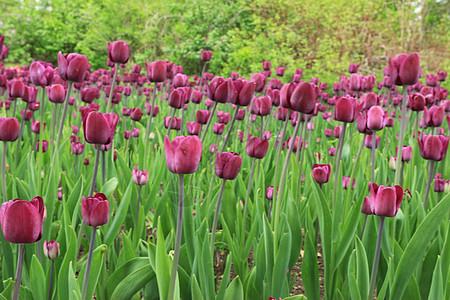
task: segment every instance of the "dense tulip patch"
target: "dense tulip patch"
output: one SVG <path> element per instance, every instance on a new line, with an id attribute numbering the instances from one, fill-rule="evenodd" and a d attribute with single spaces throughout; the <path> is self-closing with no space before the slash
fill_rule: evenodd
<path id="1" fill-rule="evenodd" d="M 349 75 L 336 78 L 336 82 L 321 82 L 319 78 L 305 79 L 301 69 L 289 70 L 264 60 L 261 70 L 246 78 L 234 72 L 227 78 L 205 72 L 215 53 L 205 50 L 198 54 L 204 68 L 201 74 L 183 74 L 183 67 L 161 60 L 145 63 L 145 75 L 139 65 L 129 66 L 131 48 L 124 40 L 105 44 L 105 59 L 110 69 L 92 69 L 86 56 L 78 53 L 57 54 L 57 68 L 43 61 L 35 61 L 19 70 L 0 65 L 0 91 L 1 193 L 4 199 L 0 209 L 1 239 L 1 264 L 0 299 L 214 299 L 421 299 L 450 299 L 450 238 L 449 213 L 450 169 L 446 167 L 449 138 L 445 119 L 450 129 L 450 101 L 444 85 L 448 74 L 444 71 L 422 77 L 419 53 L 402 54 L 390 59 L 383 78 L 359 74 L 359 64 L 349 64 Z M 296 293 L 301 278 L 303 295 Z M 0 51 L 7 41 L 1 36 Z"/>

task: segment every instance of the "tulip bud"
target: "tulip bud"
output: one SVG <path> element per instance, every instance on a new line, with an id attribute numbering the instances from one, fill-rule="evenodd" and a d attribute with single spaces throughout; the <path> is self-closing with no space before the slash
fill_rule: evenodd
<path id="1" fill-rule="evenodd" d="M 234 180 L 237 176 L 240 170 L 242 162 L 242 157 L 236 153 L 230 152 L 221 152 L 223 153 L 218 152 L 216 157 L 215 170 L 216 175 L 220 178 L 227 180 Z"/>
<path id="2" fill-rule="evenodd" d="M 370 197 L 365 197 L 362 208 L 362 213 L 370 215 L 370 214 L 374 214 L 378 216 L 391 217 L 395 217 L 401 204 L 403 197 L 403 188 L 397 185 L 393 187 L 378 186 L 377 184 L 371 182 L 370 187 Z"/>
<path id="3" fill-rule="evenodd" d="M 58 243 L 53 240 L 52 240 L 49 242 L 45 241 L 44 240 L 43 250 L 44 256 L 48 258 L 49 259 L 54 260 L 58 258 L 60 254 L 60 247 L 59 243 Z"/>
<path id="4" fill-rule="evenodd" d="M 396 169 L 396 157 L 392 156 L 391 157 L 389 161 L 389 169 L 393 171 L 397 170 Z"/>
<path id="5" fill-rule="evenodd" d="M 402 161 L 405 162 L 409 162 L 411 160 L 412 156 L 412 147 L 410 146 L 403 146 L 402 151 Z"/>
<path id="6" fill-rule="evenodd" d="M 354 177 L 352 181 L 350 177 L 346 177 L 344 176 L 342 181 L 343 187 L 346 191 L 347 190 L 350 183 L 351 182 L 352 182 L 351 186 L 351 190 L 353 190 L 355 187 L 355 183 L 356 179 Z"/>
<path id="7" fill-rule="evenodd" d="M 82 196 L 81 209 L 83 221 L 87 224 L 86 225 L 94 227 L 103 225 L 107 223 L 109 219 L 109 203 L 106 197 L 103 193 L 98 193 L 93 196 L 85 198 L 86 197 Z"/>
<path id="8" fill-rule="evenodd" d="M 44 154 L 48 149 L 48 141 L 44 140 L 43 139 L 42 146 L 42 150 Z M 40 140 L 38 140 L 36 144 L 36 151 L 39 152 L 40 146 Z"/>
<path id="9" fill-rule="evenodd" d="M 148 170 L 139 171 L 137 168 L 137 164 L 136 166 L 132 171 L 132 179 L 135 184 L 141 186 L 147 184 L 149 177 L 149 175 Z"/>
<path id="10" fill-rule="evenodd" d="M 211 60 L 212 56 L 212 52 L 207 50 L 203 50 L 201 53 L 201 59 L 203 62 L 207 62 Z"/>
<path id="11" fill-rule="evenodd" d="M 437 173 L 435 177 L 434 190 L 436 192 L 443 192 L 445 188 L 445 182 L 446 180 L 442 178 L 440 173 Z"/>

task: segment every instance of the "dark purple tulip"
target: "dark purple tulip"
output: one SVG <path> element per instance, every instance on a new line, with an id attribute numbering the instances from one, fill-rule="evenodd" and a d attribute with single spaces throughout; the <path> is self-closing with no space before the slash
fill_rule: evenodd
<path id="1" fill-rule="evenodd" d="M 60 51 L 57 58 L 58 66 L 58 71 L 59 75 L 63 80 L 68 81 L 77 82 L 81 82 L 84 80 L 86 73 L 90 67 L 88 60 L 86 56 L 74 53 L 63 55 L 61 51 Z"/>
<path id="2" fill-rule="evenodd" d="M 424 96 L 420 93 L 416 93 L 410 97 L 408 97 L 409 103 L 409 107 L 414 111 L 422 111 L 426 105 L 426 101 Z"/>
<path id="3" fill-rule="evenodd" d="M 353 91 L 360 91 L 361 89 L 361 80 L 360 75 L 353 73 L 355 74 L 351 74 L 349 82 L 350 84 L 350 89 Z"/>
<path id="4" fill-rule="evenodd" d="M 25 87 L 25 91 L 22 97 L 22 99 L 23 101 L 28 103 L 35 102 L 36 100 L 38 90 L 36 87 L 26 86 Z"/>
<path id="5" fill-rule="evenodd" d="M 81 207 L 82 216 L 83 220 L 86 224 L 86 225 L 94 227 L 103 225 L 107 223 L 109 219 L 109 203 L 106 197 L 103 193 L 98 193 L 93 196 L 85 198 L 86 197 L 82 196 Z"/>
<path id="6" fill-rule="evenodd" d="M 420 74 L 420 58 L 418 53 L 412 53 L 408 55 L 404 54 L 397 55 L 394 59 L 390 58 L 389 61 L 389 66 L 390 76 L 393 83 L 400 86 L 409 85 L 414 85 L 418 81 Z"/>
<path id="7" fill-rule="evenodd" d="M 376 105 L 379 105 L 379 100 L 378 95 L 372 92 L 371 92 L 364 94 L 362 97 L 362 101 L 363 105 L 362 109 L 365 110 L 371 109 L 369 108 Z"/>
<path id="8" fill-rule="evenodd" d="M 218 177 L 227 180 L 234 180 L 237 176 L 240 170 L 242 162 L 242 157 L 236 153 L 232 152 L 217 152 L 215 167 L 215 172 Z"/>
<path id="9" fill-rule="evenodd" d="M 359 68 L 359 65 L 357 64 L 352 64 L 352 62 L 349 66 L 349 73 L 354 74 L 352 73 L 357 73 Z"/>
<path id="10" fill-rule="evenodd" d="M 276 71 L 276 75 L 282 77 L 283 77 L 285 72 L 285 68 L 283 67 L 275 67 Z"/>
<path id="11" fill-rule="evenodd" d="M 324 128 L 324 133 L 326 137 L 330 137 L 333 136 L 333 129 L 326 128 L 325 130 Z"/>
<path id="12" fill-rule="evenodd" d="M 291 96 L 289 100 L 290 107 L 294 110 L 300 113 L 309 114 L 313 112 L 316 105 L 316 101 L 317 97 L 314 85 L 307 82 L 303 82 L 296 86 L 296 87 L 293 91 Z"/>
<path id="13" fill-rule="evenodd" d="M 108 58 L 109 58 L 111 62 L 116 63 L 124 64 L 128 62 L 130 54 L 130 48 L 128 44 L 126 42 L 122 41 L 115 41 L 112 43 L 108 43 Z"/>
<path id="14" fill-rule="evenodd" d="M 370 183 L 370 197 L 365 197 L 362 207 L 362 213 L 369 215 L 373 214 L 378 216 L 391 217 L 395 217 L 401 204 L 403 197 L 403 188 L 397 185 L 393 187 L 378 186 L 376 183 Z"/>
<path id="15" fill-rule="evenodd" d="M 203 62 L 207 62 L 211 60 L 212 56 L 212 52 L 207 50 L 203 50 L 201 53 L 201 59 Z"/>
<path id="16" fill-rule="evenodd" d="M 246 112 L 244 111 L 246 110 L 240 109 L 239 108 L 236 118 L 238 120 L 244 120 Z"/>
<path id="17" fill-rule="evenodd" d="M 165 61 L 158 61 L 152 62 L 149 66 L 146 61 L 145 66 L 146 64 L 147 77 L 150 82 L 162 82 L 166 79 L 167 71 L 167 65 Z"/>
<path id="18" fill-rule="evenodd" d="M 171 125 L 171 129 L 178 130 L 180 130 L 181 126 L 181 120 L 180 118 L 174 117 L 174 118 Z M 169 116 L 164 118 L 164 125 L 166 129 L 168 129 L 170 122 L 170 121 L 172 117 Z"/>
<path id="19" fill-rule="evenodd" d="M 429 135 L 423 134 L 422 138 L 418 137 L 418 142 L 421 156 L 425 159 L 429 160 L 440 161 L 444 159 L 446 155 L 448 147 L 449 141 L 449 137 L 441 135 Z"/>
<path id="20" fill-rule="evenodd" d="M 12 118 L 0 117 L 0 141 L 12 141 L 10 142 L 17 140 L 19 132 L 19 123 L 17 119 L 16 118 Z"/>
<path id="21" fill-rule="evenodd" d="M 444 108 L 443 106 L 437 107 L 439 106 L 433 106 L 428 110 L 427 107 L 424 107 L 424 122 L 427 127 L 438 127 L 442 125 L 445 112 Z"/>
<path id="22" fill-rule="evenodd" d="M 79 155 L 83 153 L 84 149 L 84 145 L 85 144 L 76 142 L 71 144 L 71 150 L 72 154 Z"/>
<path id="23" fill-rule="evenodd" d="M 49 99 L 52 103 L 63 103 L 65 99 L 66 93 L 66 91 L 64 87 L 60 84 L 53 84 L 53 85 L 46 88 L 47 92 L 47 95 Z"/>
<path id="24" fill-rule="evenodd" d="M 231 114 L 222 111 L 218 111 L 217 114 L 219 124 L 220 123 L 225 124 L 225 125 L 229 123 L 231 119 Z"/>
<path id="25" fill-rule="evenodd" d="M 106 145 L 111 143 L 113 139 L 117 124 L 119 119 L 119 115 L 112 113 L 107 113 L 103 114 L 99 112 L 95 111 L 90 111 L 83 119 L 83 124 L 84 134 L 86 142 L 93 144 L 97 144 Z"/>
<path id="26" fill-rule="evenodd" d="M 27 244 L 36 242 L 41 239 L 43 230 L 43 224 L 45 217 L 45 213 L 46 209 L 42 197 L 37 196 L 30 201 L 19 199 L 11 200 L 2 204 L 0 210 L 0 221 L 4 237 L 8 242 L 18 244 Z"/>
<path id="27" fill-rule="evenodd" d="M 352 191 L 355 187 L 355 184 L 356 178 L 352 178 L 354 179 L 352 181 L 350 177 L 346 177 L 344 176 L 342 180 L 343 187 L 346 191 L 349 187 L 351 181 L 352 182 L 350 187 Z"/>
<path id="28" fill-rule="evenodd" d="M 202 154 L 202 144 L 200 140 L 197 136 L 188 136 L 190 137 L 180 136 L 176 137 L 171 143 L 168 136 L 165 136 L 164 141 L 165 154 L 166 158 L 166 163 L 168 168 L 170 172 L 177 174 L 189 174 L 193 173 L 197 170 Z"/>
<path id="29" fill-rule="evenodd" d="M 268 71 L 271 70 L 271 62 L 269 61 L 263 61 L 262 63 L 263 69 L 264 71 Z"/>
<path id="30" fill-rule="evenodd" d="M 53 80 L 54 73 L 54 69 L 49 66 L 47 66 L 43 63 L 39 61 L 35 61 L 31 63 L 30 70 L 30 77 L 31 81 L 34 85 L 43 87 L 51 84 Z"/>
<path id="31" fill-rule="evenodd" d="M 48 141 L 44 140 L 43 140 L 42 145 L 42 149 L 44 154 L 48 149 Z M 36 144 L 36 151 L 39 152 L 40 146 L 40 140 L 38 140 Z"/>
<path id="32" fill-rule="evenodd" d="M 426 77 L 426 85 L 432 87 L 433 87 L 437 86 L 438 82 L 438 75 L 432 74 L 427 74 Z"/>
<path id="33" fill-rule="evenodd" d="M 196 121 L 201 124 L 207 124 L 208 120 L 210 116 L 210 111 L 206 110 L 198 110 L 196 113 Z"/>
<path id="34" fill-rule="evenodd" d="M 197 122 L 193 121 L 191 122 L 186 122 L 187 130 L 188 134 L 191 135 L 196 135 L 198 136 L 200 132 L 201 126 L 201 124 Z"/>
<path id="35" fill-rule="evenodd" d="M 447 72 L 442 70 L 443 71 L 438 71 L 438 81 L 442 82 L 446 81 L 447 76 Z"/>
<path id="36" fill-rule="evenodd" d="M 184 87 L 187 85 L 189 78 L 187 75 L 183 74 L 177 74 L 173 77 L 172 82 L 172 84 L 174 88 Z"/>
<path id="37" fill-rule="evenodd" d="M 99 98 L 100 97 L 100 93 L 98 88 L 92 87 L 88 88 L 81 89 L 81 100 L 86 103 L 92 103 L 94 100 Z"/>
<path id="38" fill-rule="evenodd" d="M 199 91 L 195 90 L 193 91 L 192 91 L 190 100 L 194 103 L 198 104 L 202 102 L 201 101 L 203 97 L 203 93 Z"/>
<path id="39" fill-rule="evenodd" d="M 315 181 L 320 184 L 327 183 L 329 180 L 331 172 L 331 166 L 328 164 L 314 164 L 312 170 L 312 175 Z"/>
<path id="40" fill-rule="evenodd" d="M 131 110 L 130 116 L 131 120 L 138 122 L 141 120 L 143 113 L 142 109 L 141 109 L 137 107 Z"/>
<path id="41" fill-rule="evenodd" d="M 436 192 L 444 192 L 445 186 L 445 179 L 442 179 L 442 175 L 441 173 L 437 173 L 435 177 L 435 181 L 434 190 Z"/>
<path id="42" fill-rule="evenodd" d="M 370 134 L 365 136 L 365 142 L 364 140 L 365 146 L 366 148 L 371 149 L 372 149 L 373 137 L 374 136 Z M 376 137 L 376 143 L 375 148 L 378 148 L 381 138 L 381 136 L 377 136 L 379 137 Z"/>
<path id="43" fill-rule="evenodd" d="M 219 123 L 214 123 L 213 126 L 213 133 L 217 135 L 222 135 L 225 127 L 225 124 Z"/>
<path id="44" fill-rule="evenodd" d="M 228 96 L 230 102 L 237 105 L 244 106 L 248 106 L 252 100 L 256 87 L 256 83 L 251 81 L 247 82 L 247 81 L 236 80 L 236 81 L 227 80 Z"/>
<path id="45" fill-rule="evenodd" d="M 346 123 L 350 123 L 354 122 L 357 118 L 362 108 L 363 104 L 364 103 L 358 103 L 356 99 L 354 98 L 346 97 L 342 97 L 337 100 L 335 107 L 334 114 L 334 119 L 338 121 L 341 121 Z"/>
<path id="46" fill-rule="evenodd" d="M 151 104 L 145 103 L 146 111 L 147 115 L 150 115 L 152 106 Z M 153 117 L 156 117 L 158 115 L 159 111 L 159 108 L 156 104 L 153 110 Z"/>
<path id="47" fill-rule="evenodd" d="M 250 137 L 247 142 L 246 148 L 246 152 L 248 156 L 259 159 L 263 159 L 266 154 L 269 146 L 269 142 L 266 140 L 259 139 L 258 137 Z"/>
<path id="48" fill-rule="evenodd" d="M 266 76 L 261 73 L 255 73 L 250 77 L 250 81 L 255 83 L 256 84 L 255 89 L 256 92 L 262 92 L 266 84 L 266 80 L 267 80 Z"/>
<path id="49" fill-rule="evenodd" d="M 260 97 L 254 100 L 254 102 L 252 108 L 252 113 L 253 113 L 260 116 L 266 116 L 270 114 L 272 105 L 270 97 L 266 96 L 264 97 Z"/>
<path id="50" fill-rule="evenodd" d="M 410 146 L 403 146 L 402 151 L 402 161 L 405 162 L 409 162 L 411 160 L 412 156 L 412 147 Z"/>

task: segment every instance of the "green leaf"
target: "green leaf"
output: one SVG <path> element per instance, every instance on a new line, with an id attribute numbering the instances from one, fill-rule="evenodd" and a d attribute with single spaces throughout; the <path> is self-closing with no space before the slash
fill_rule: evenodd
<path id="1" fill-rule="evenodd" d="M 197 280 L 195 274 L 193 274 L 192 277 L 191 283 L 191 287 L 192 299 L 194 299 L 203 300 L 204 298 L 203 296 Z"/>
<path id="2" fill-rule="evenodd" d="M 228 284 L 230 280 L 230 274 L 232 257 L 232 253 L 231 253 L 227 256 L 225 270 L 223 274 L 222 280 L 220 285 L 219 290 L 216 297 L 216 300 L 224 300 L 225 292 Z"/>
<path id="3" fill-rule="evenodd" d="M 71 299 L 77 300 L 81 298 L 81 293 L 78 285 L 77 282 L 74 271 L 73 270 L 72 262 L 70 262 L 67 275 L 66 275 L 68 279 L 68 288 L 69 294 L 68 298 L 64 298 L 66 299 L 73 300 Z"/>
<path id="4" fill-rule="evenodd" d="M 156 267 L 155 271 L 158 285 L 158 289 L 160 297 L 160 299 L 167 299 L 169 291 L 169 286 L 171 273 L 169 261 L 166 251 L 164 236 L 161 225 L 160 219 L 158 219 L 157 245 L 156 248 Z"/>
<path id="5" fill-rule="evenodd" d="M 116 177 L 112 178 L 105 183 L 102 188 L 102 193 L 108 198 L 106 199 L 111 199 L 115 190 L 116 190 L 118 183 L 118 181 Z"/>
<path id="6" fill-rule="evenodd" d="M 227 290 L 226 290 L 224 299 L 243 300 L 244 300 L 243 288 L 240 279 L 238 275 L 231 283 Z"/>
<path id="7" fill-rule="evenodd" d="M 124 223 L 128 209 L 131 197 L 132 189 L 132 185 L 133 183 L 131 179 L 121 201 L 113 219 L 112 223 L 107 232 L 104 238 L 104 243 L 109 246 L 113 241 L 115 237 L 119 234 L 120 229 Z"/>
<path id="8" fill-rule="evenodd" d="M 356 250 L 353 250 L 352 255 L 351 253 L 350 259 L 348 265 L 347 276 L 348 282 L 351 298 L 352 300 L 361 299 L 362 299 L 358 285 L 356 277 Z"/>
<path id="9" fill-rule="evenodd" d="M 450 195 L 448 195 L 443 199 L 433 208 L 419 226 L 415 233 L 408 244 L 397 267 L 391 293 L 391 299 L 399 299 L 401 298 L 414 271 L 417 266 L 417 262 L 422 260 L 428 245 L 434 237 L 434 233 L 438 230 L 439 224 L 445 220 L 450 208 Z"/>
<path id="10" fill-rule="evenodd" d="M 369 269 L 366 252 L 362 243 L 358 236 L 355 236 L 356 252 L 357 273 L 356 276 L 359 289 L 361 295 L 361 299 L 367 299 L 369 291 Z"/>
<path id="11" fill-rule="evenodd" d="M 302 278 L 306 294 L 309 299 L 313 300 L 320 299 L 319 271 L 318 269 L 317 252 L 316 247 L 313 240 L 315 232 L 308 230 L 305 234 L 304 242 L 305 241 L 303 260 L 302 258 Z M 309 214 L 308 215 L 307 219 L 310 219 Z M 310 227 L 312 228 L 312 224 Z"/>
<path id="12" fill-rule="evenodd" d="M 92 299 L 95 290 L 103 267 L 105 264 L 105 254 L 107 249 L 106 245 L 103 244 L 94 249 L 92 259 L 88 285 L 86 299 Z M 83 267 L 78 275 L 78 282 L 81 289 L 84 279 L 86 267 L 85 263 Z M 92 229 L 95 230 L 95 228 Z"/>
<path id="13" fill-rule="evenodd" d="M 58 294 L 58 299 L 69 299 L 69 295 L 71 294 L 69 286 L 69 279 L 68 275 L 71 270 L 72 272 L 72 262 L 76 260 L 77 250 L 77 237 L 72 227 L 70 227 L 70 243 L 65 255 L 61 266 L 59 270 L 58 277 L 58 284 L 57 282 L 58 290 L 57 288 Z"/>
<path id="14" fill-rule="evenodd" d="M 441 265 L 441 258 L 439 255 L 436 263 L 432 281 L 429 295 L 428 299 L 444 299 L 444 293 L 442 276 Z"/>
<path id="15" fill-rule="evenodd" d="M 134 258 L 129 260 L 123 264 L 112 273 L 107 282 L 106 286 L 106 290 L 108 298 L 111 298 L 111 296 L 115 291 L 121 282 L 125 278 L 131 274 L 150 264 L 148 257 L 140 257 Z M 151 272 L 148 273 L 153 273 L 154 278 L 154 273 L 152 268 L 150 268 Z"/>
<path id="16" fill-rule="evenodd" d="M 32 289 L 34 299 L 38 300 L 43 299 L 45 299 L 46 284 L 45 275 L 44 271 L 41 264 L 37 258 L 36 255 L 33 255 L 31 263 L 30 273 L 30 277 L 31 291 Z"/>
<path id="17" fill-rule="evenodd" d="M 122 277 L 114 291 L 111 297 L 112 300 L 130 299 L 134 295 L 148 283 L 155 278 L 155 273 L 153 269 L 146 258 L 147 264 L 141 268 L 137 269 L 124 278 Z"/>

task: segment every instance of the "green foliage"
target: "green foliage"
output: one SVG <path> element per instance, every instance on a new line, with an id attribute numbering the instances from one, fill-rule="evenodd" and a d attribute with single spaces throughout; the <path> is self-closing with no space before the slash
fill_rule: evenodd
<path id="1" fill-rule="evenodd" d="M 1 11 L 5 14 L 0 25 L 0 32 L 6 35 L 6 42 L 11 48 L 7 64 L 27 64 L 34 60 L 56 61 L 57 52 L 77 52 L 87 55 L 94 68 L 105 67 L 107 43 L 116 40 L 126 40 L 131 49 L 131 62 L 140 64 L 157 59 L 169 60 L 184 66 L 185 74 L 200 73 L 202 66 L 199 56 L 202 49 L 213 50 L 213 58 L 209 65 L 209 72 L 228 76 L 231 71 L 237 71 L 246 76 L 261 69 L 261 60 L 271 60 L 273 66 L 283 65 L 287 68 L 286 75 L 291 76 L 295 68 L 305 69 L 305 78 L 320 77 L 322 81 L 335 80 L 338 75 L 345 73 L 349 62 L 361 63 L 360 72 L 380 75 L 389 57 L 402 52 L 420 51 L 423 72 L 435 72 L 439 69 L 449 69 L 450 61 L 447 50 L 450 42 L 448 10 L 449 1 L 373 1 L 357 0 L 352 2 L 323 0 L 318 1 L 262 0 L 213 1 L 209 0 L 170 1 L 122 0 L 75 0 L 71 1 L 53 0 L 28 0 L 20 1 L 6 0 L 0 4 Z"/>

